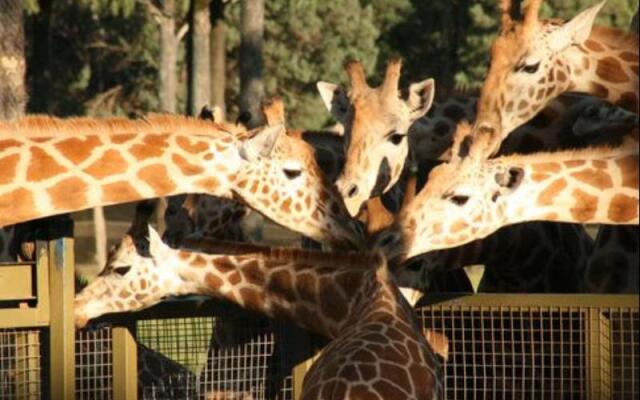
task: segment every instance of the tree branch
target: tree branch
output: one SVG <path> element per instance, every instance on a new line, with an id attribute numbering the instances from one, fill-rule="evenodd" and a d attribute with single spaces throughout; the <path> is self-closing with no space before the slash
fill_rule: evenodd
<path id="1" fill-rule="evenodd" d="M 176 34 L 176 43 L 179 43 L 189 30 L 189 25 L 188 23 L 184 23 L 180 28 Z"/>

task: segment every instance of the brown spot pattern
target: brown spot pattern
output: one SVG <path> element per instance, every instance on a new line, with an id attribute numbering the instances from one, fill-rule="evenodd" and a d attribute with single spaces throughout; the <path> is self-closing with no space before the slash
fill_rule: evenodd
<path id="1" fill-rule="evenodd" d="M 631 52 L 625 51 L 623 52 L 621 52 L 620 55 L 619 55 L 622 60 L 630 62 L 638 62 L 639 56 L 639 55 L 640 54 Z"/>
<path id="2" fill-rule="evenodd" d="M 208 178 L 203 178 L 198 180 L 194 182 L 194 186 L 201 188 L 203 192 L 213 192 L 217 191 L 220 187 L 220 182 L 217 178 L 213 177 L 206 177 Z"/>
<path id="3" fill-rule="evenodd" d="M 177 154 L 172 154 L 172 160 L 184 175 L 189 176 L 200 174 L 205 172 L 204 168 L 190 163 L 183 157 Z"/>
<path id="4" fill-rule="evenodd" d="M 600 52 L 604 51 L 604 47 L 599 43 L 591 39 L 587 39 L 585 43 L 585 46 L 589 49 L 596 52 Z"/>
<path id="5" fill-rule="evenodd" d="M 87 201 L 87 193 L 88 185 L 78 177 L 72 177 L 61 181 L 51 188 L 47 189 L 53 208 L 60 210 L 78 210 L 88 206 Z"/>
<path id="6" fill-rule="evenodd" d="M 599 77 L 608 82 L 616 83 L 620 83 L 627 82 L 630 80 L 629 76 L 625 73 L 619 60 L 613 57 L 609 56 L 603 58 L 598 61 L 596 69 L 596 73 Z"/>
<path id="7" fill-rule="evenodd" d="M 0 152 L 1 152 L 9 148 L 22 146 L 21 145 L 22 143 L 13 139 L 9 139 L 5 140 L 0 140 Z"/>
<path id="8" fill-rule="evenodd" d="M 66 168 L 62 167 L 56 160 L 43 150 L 37 147 L 31 147 L 31 157 L 29 161 L 29 166 L 27 172 L 27 181 L 38 182 L 50 178 L 66 171 Z"/>
<path id="9" fill-rule="evenodd" d="M 598 198 L 587 193 L 579 189 L 576 189 L 571 193 L 575 200 L 574 206 L 570 208 L 571 216 L 578 222 L 585 222 L 590 220 L 594 217 L 597 210 L 598 202 Z"/>
<path id="10" fill-rule="evenodd" d="M 638 217 L 638 198 L 619 193 L 612 197 L 608 212 L 608 217 L 612 222 L 623 223 L 631 221 Z"/>
<path id="11" fill-rule="evenodd" d="M 584 169 L 584 170 L 572 173 L 571 175 L 580 181 L 597 189 L 601 190 L 613 187 L 613 182 L 609 174 L 600 169 Z"/>
<path id="12" fill-rule="evenodd" d="M 555 198 L 561 191 L 567 187 L 567 183 L 563 178 L 559 178 L 554 181 L 541 192 L 540 193 L 537 200 L 540 205 L 547 206 L 552 204 Z"/>
<path id="13" fill-rule="evenodd" d="M 0 159 L 0 184 L 6 184 L 14 180 L 16 176 L 16 166 L 20 158 L 19 154 L 15 154 Z"/>
<path id="14" fill-rule="evenodd" d="M 137 135 L 133 133 L 129 134 L 119 134 L 111 136 L 110 139 L 113 144 L 122 144 L 127 142 L 135 138 Z"/>
<path id="15" fill-rule="evenodd" d="M 201 141 L 196 141 L 193 143 L 188 137 L 184 136 L 179 136 L 176 138 L 176 142 L 180 148 L 189 153 L 196 154 L 200 153 L 209 149 L 208 143 Z"/>
<path id="16" fill-rule="evenodd" d="M 616 163 L 619 169 L 622 176 L 622 186 L 634 189 L 639 189 L 638 164 L 639 159 L 637 155 L 632 155 L 616 161 Z"/>
<path id="17" fill-rule="evenodd" d="M 65 157 L 75 164 L 79 164 L 86 159 L 92 154 L 93 150 L 101 145 L 101 142 L 97 136 L 90 136 L 83 138 L 72 138 L 64 140 L 55 144 L 56 149 Z"/>
<path id="18" fill-rule="evenodd" d="M 467 228 L 468 228 L 469 225 L 463 220 L 460 220 L 456 222 L 451 226 L 451 233 L 457 233 Z"/>
<path id="19" fill-rule="evenodd" d="M 169 135 L 165 134 L 148 134 L 143 138 L 142 143 L 132 145 L 128 151 L 138 160 L 141 161 L 150 158 L 161 156 L 164 152 L 168 145 L 167 140 Z"/>
<path id="20" fill-rule="evenodd" d="M 35 218 L 35 206 L 33 196 L 30 191 L 22 188 L 17 189 L 2 195 L 0 195 L 0 217 L 0 226 L 4 226 L 8 224 Z"/>
<path id="21" fill-rule="evenodd" d="M 124 173 L 127 170 L 128 164 L 116 150 L 107 150 L 101 157 L 84 170 L 87 174 L 91 175 L 97 179 L 102 179 L 108 176 Z"/>
<path id="22" fill-rule="evenodd" d="M 215 275 L 211 273 L 207 273 L 205 276 L 205 281 L 209 287 L 215 290 L 216 290 L 222 287 L 224 283 L 220 278 Z"/>
<path id="23" fill-rule="evenodd" d="M 609 89 L 604 86 L 596 82 L 592 82 L 591 85 L 591 93 L 595 96 L 602 98 L 607 98 L 609 94 Z"/>
<path id="24" fill-rule="evenodd" d="M 574 168 L 579 167 L 585 164 L 585 161 L 583 160 L 570 160 L 564 162 L 567 167 L 570 168 Z"/>
<path id="25" fill-rule="evenodd" d="M 140 194 L 136 191 L 130 183 L 126 181 L 121 181 L 105 185 L 103 185 L 103 201 L 106 203 L 116 203 L 132 201 L 141 198 Z"/>
<path id="26" fill-rule="evenodd" d="M 151 187 L 155 192 L 158 197 L 167 195 L 175 191 L 176 187 L 175 183 L 170 178 L 164 165 L 157 164 L 145 167 L 139 170 L 137 176 Z"/>

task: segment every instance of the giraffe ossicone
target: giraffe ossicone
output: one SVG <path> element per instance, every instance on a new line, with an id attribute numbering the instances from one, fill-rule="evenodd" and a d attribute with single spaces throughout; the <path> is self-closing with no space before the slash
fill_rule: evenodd
<path id="1" fill-rule="evenodd" d="M 273 249 L 250 245 L 224 245 L 217 242 L 209 243 L 204 239 L 198 240 L 199 250 L 223 251 L 224 255 L 207 254 L 199 251 L 172 249 L 165 245 L 157 233 L 149 226 L 148 244 L 138 242 L 129 235 L 124 238 L 97 279 L 88 285 L 75 299 L 75 320 L 78 327 L 84 326 L 88 320 L 106 313 L 138 310 L 152 305 L 169 296 L 188 294 L 199 294 L 225 299 L 246 309 L 258 312 L 270 317 L 291 320 L 301 326 L 332 339 L 306 375 L 303 385 L 302 399 L 336 398 L 324 394 L 331 393 L 338 398 L 405 399 L 436 399 L 442 395 L 443 385 L 439 363 L 416 321 L 410 308 L 390 276 L 383 256 L 363 253 L 327 253 L 288 249 Z M 434 345 L 446 352 L 446 342 L 441 335 L 427 334 Z M 406 379 L 398 378 L 398 370 Z"/>
<path id="2" fill-rule="evenodd" d="M 402 63 L 398 60 L 393 60 L 388 63 L 383 83 L 377 88 L 368 87 L 364 69 L 361 63 L 354 61 L 347 64 L 345 68 L 352 84 L 348 91 L 341 86 L 325 82 L 318 82 L 317 87 L 325 106 L 345 128 L 344 139 L 346 162 L 336 184 L 343 197 L 349 213 L 353 216 L 357 215 L 366 200 L 383 194 L 395 184 L 400 176 L 409 151 L 408 135 L 410 126 L 429 111 L 434 98 L 435 84 L 433 79 L 429 79 L 409 85 L 409 96 L 405 99 L 401 98 L 398 85 Z"/>

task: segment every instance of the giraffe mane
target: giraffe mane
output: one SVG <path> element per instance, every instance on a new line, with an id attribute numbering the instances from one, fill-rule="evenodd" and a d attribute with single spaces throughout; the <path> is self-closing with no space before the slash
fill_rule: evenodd
<path id="1" fill-rule="evenodd" d="M 381 255 L 364 252 L 326 252 L 283 247 L 272 247 L 243 243 L 223 241 L 207 238 L 188 238 L 183 241 L 183 246 L 188 249 L 196 249 L 203 252 L 212 254 L 239 255 L 250 255 L 254 256 L 259 255 L 265 260 L 274 261 L 283 261 L 312 264 L 316 267 L 335 267 L 338 265 L 342 268 L 371 269 L 375 266 L 379 266 L 381 262 Z"/>
<path id="2" fill-rule="evenodd" d="M 44 115 L 32 115 L 10 122 L 6 121 L 0 122 L 0 136 L 27 137 L 43 137 L 67 135 L 71 136 L 78 135 L 104 134 L 111 135 L 120 134 L 151 133 L 162 133 L 171 132 L 187 134 L 222 131 L 232 133 L 236 130 L 226 124 L 221 124 L 189 117 L 165 114 L 152 114 L 142 119 L 129 119 L 121 117 L 99 118 L 85 117 L 60 118 Z"/>
<path id="3" fill-rule="evenodd" d="M 639 38 L 635 32 L 629 32 L 619 28 L 603 26 L 593 26 L 591 33 L 591 37 L 606 44 L 610 48 L 618 50 L 624 50 L 635 53 L 638 53 Z"/>
<path id="4" fill-rule="evenodd" d="M 532 154 L 515 154 L 499 158 L 509 163 L 510 162 L 531 159 L 533 159 L 537 162 L 558 162 L 581 159 L 584 160 L 593 160 L 639 154 L 637 144 L 633 146 L 621 146 L 615 147 L 607 145 L 595 146 L 585 148 L 560 151 L 541 152 Z"/>

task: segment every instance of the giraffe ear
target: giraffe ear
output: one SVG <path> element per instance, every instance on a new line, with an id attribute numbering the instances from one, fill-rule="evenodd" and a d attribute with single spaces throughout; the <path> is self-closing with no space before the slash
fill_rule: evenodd
<path id="1" fill-rule="evenodd" d="M 241 157 L 245 160 L 250 162 L 258 159 L 261 157 L 269 157 L 275 145 L 280 134 L 284 132 L 284 127 L 281 123 L 273 126 L 268 126 L 260 130 L 252 137 L 246 140 L 240 144 L 239 152 Z"/>
<path id="2" fill-rule="evenodd" d="M 322 100 L 328 110 L 336 120 L 344 124 L 349 107 L 349 100 L 345 89 L 339 85 L 327 82 L 319 81 L 316 85 Z"/>
<path id="3" fill-rule="evenodd" d="M 409 96 L 407 101 L 410 111 L 410 117 L 412 122 L 424 116 L 430 109 L 433 103 L 435 92 L 435 81 L 432 79 L 428 79 L 423 81 L 411 84 L 409 88 Z"/>
<path id="4" fill-rule="evenodd" d="M 550 47 L 554 51 L 561 51 L 570 46 L 576 44 L 581 44 L 585 42 L 590 35 L 595 19 L 597 15 L 604 5 L 606 1 L 602 1 L 602 2 L 581 12 L 571 20 L 555 31 L 550 35 L 549 40 Z"/>
<path id="5" fill-rule="evenodd" d="M 162 257 L 164 251 L 167 247 L 165 243 L 163 242 L 161 237 L 155 229 L 150 225 L 148 226 L 149 238 L 148 236 L 149 244 L 149 253 L 151 258 L 155 258 Z"/>

